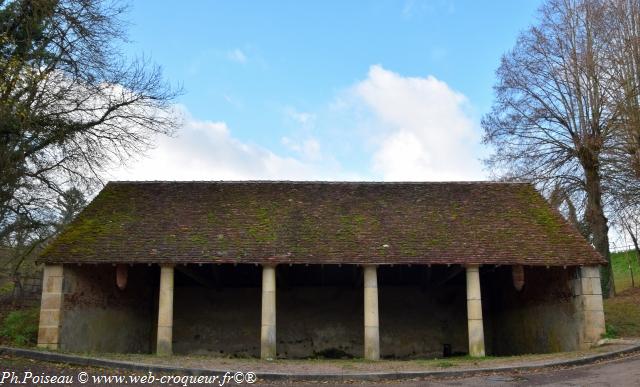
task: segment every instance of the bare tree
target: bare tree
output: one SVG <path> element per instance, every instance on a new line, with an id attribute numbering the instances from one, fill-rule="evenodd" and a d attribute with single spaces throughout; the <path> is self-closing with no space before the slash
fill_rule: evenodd
<path id="1" fill-rule="evenodd" d="M 0 241 L 0 246 L 10 247 L 6 258 L 0 264 L 11 277 L 18 295 L 21 294 L 23 278 L 32 275 L 35 269 L 35 259 L 42 248 L 79 214 L 86 205 L 86 200 L 83 193 L 74 187 L 67 190 L 58 198 L 56 207 L 55 222 L 51 224 L 43 224 L 37 228 L 32 224 L 20 227 L 20 222 L 31 223 L 23 216 L 17 220 L 18 224 L 15 231 Z"/>
<path id="2" fill-rule="evenodd" d="M 616 141 L 613 125 L 622 113 L 612 107 L 612 90 L 616 88 L 611 79 L 604 76 L 607 63 L 606 52 L 611 33 L 606 22 L 607 17 L 606 0 L 549 0 L 541 7 L 538 24 L 521 34 L 514 48 L 503 57 L 497 73 L 498 82 L 495 88 L 496 98 L 492 111 L 483 118 L 484 141 L 494 147 L 495 152 L 486 162 L 494 172 L 532 181 L 547 191 L 558 185 L 571 196 L 583 191 L 585 198 L 585 215 L 595 248 L 610 262 L 608 223 L 603 201 L 606 192 L 603 177 L 610 149 Z M 601 270 L 605 297 L 615 295 L 615 288 L 610 265 Z"/>
<path id="3" fill-rule="evenodd" d="M 619 86 L 614 103 L 618 106 L 614 107 L 623 112 L 617 122 L 619 145 L 615 150 L 616 155 L 614 162 L 613 170 L 617 175 L 624 191 L 629 191 L 628 181 L 640 180 L 640 0 L 617 0 L 608 3 L 609 24 L 612 35 L 610 42 L 609 57 L 608 76 L 612 79 L 614 84 Z"/>
<path id="4" fill-rule="evenodd" d="M 639 264 L 640 264 L 640 202 L 638 199 L 634 188 L 627 191 L 621 190 L 616 192 L 615 200 L 612 201 L 612 221 L 621 236 L 625 235 L 629 236 L 633 244 Z"/>
<path id="5" fill-rule="evenodd" d="M 170 107 L 176 92 L 163 81 L 160 69 L 144 60 L 129 60 L 117 48 L 126 38 L 121 17 L 126 9 L 115 0 L 0 0 L 0 241 L 55 224 L 57 199 L 72 186 L 86 192 L 101 185 L 100 175 L 106 167 L 126 161 L 131 155 L 143 152 L 151 145 L 155 135 L 173 133 L 178 122 Z"/>
<path id="6" fill-rule="evenodd" d="M 640 245 L 638 239 L 640 236 L 639 229 L 637 221 L 638 217 L 637 213 L 630 217 L 629 214 L 623 214 L 620 218 L 621 226 L 622 228 L 632 240 L 636 254 L 640 265 Z"/>
<path id="7" fill-rule="evenodd" d="M 72 222 L 75 218 L 86 205 L 86 200 L 84 195 L 81 191 L 74 187 L 67 190 L 58 198 L 56 206 L 59 212 L 60 216 L 58 229 L 60 229 Z"/>
<path id="8" fill-rule="evenodd" d="M 548 200 L 550 204 L 564 214 L 566 219 L 576 228 L 585 239 L 591 240 L 591 232 L 588 223 L 584 218 L 584 206 L 582 198 L 577 195 L 570 195 L 565 188 L 559 185 L 556 185 L 550 190 Z M 583 218 L 581 220 L 578 215 L 579 211 L 583 214 Z M 576 206 L 576 201 L 579 201 L 579 207 Z"/>

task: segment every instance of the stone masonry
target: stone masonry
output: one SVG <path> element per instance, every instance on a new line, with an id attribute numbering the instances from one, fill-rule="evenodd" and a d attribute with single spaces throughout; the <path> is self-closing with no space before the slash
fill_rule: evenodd
<path id="1" fill-rule="evenodd" d="M 594 345 L 601 337 L 605 330 L 605 322 L 600 277 L 600 271 L 598 266 L 585 266 L 576 271 L 576 277 L 573 282 L 574 301 L 576 304 L 576 308 L 583 322 L 581 325 L 582 329 L 579 333 L 579 344 L 580 348 L 585 349 Z"/>
<path id="2" fill-rule="evenodd" d="M 38 347 L 49 349 L 59 349 L 60 340 L 61 314 L 63 295 L 63 265 L 59 264 L 57 265 L 45 265 L 43 276 L 43 283 L 39 326 L 38 335 Z"/>

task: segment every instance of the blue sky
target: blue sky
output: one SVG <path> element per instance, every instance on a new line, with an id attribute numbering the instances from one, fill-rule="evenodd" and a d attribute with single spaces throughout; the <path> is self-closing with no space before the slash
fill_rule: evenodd
<path id="1" fill-rule="evenodd" d="M 533 23 L 540 1 L 409 1 L 183 1 L 134 1 L 128 14 L 130 42 L 125 48 L 130 55 L 145 55 L 163 67 L 166 78 L 174 85 L 183 85 L 185 92 L 176 102 L 184 118 L 184 127 L 172 138 L 158 138 L 157 147 L 126 170 L 113 171 L 114 178 L 156 180 L 267 179 L 321 180 L 477 180 L 487 178 L 478 159 L 488 152 L 480 143 L 480 118 L 491 106 L 496 69 L 502 54 L 513 46 L 519 33 Z"/>

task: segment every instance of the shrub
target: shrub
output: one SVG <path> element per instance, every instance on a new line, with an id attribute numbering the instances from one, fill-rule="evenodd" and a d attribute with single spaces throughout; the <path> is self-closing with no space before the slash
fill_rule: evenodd
<path id="1" fill-rule="evenodd" d="M 3 297 L 12 295 L 14 290 L 14 284 L 11 282 L 7 281 L 1 286 L 0 287 L 0 297 Z"/>
<path id="2" fill-rule="evenodd" d="M 0 336 L 2 336 L 13 345 L 22 346 L 32 345 L 36 343 L 37 339 L 39 312 L 37 308 L 32 308 L 34 309 L 12 311 L 5 317 L 0 328 Z"/>
<path id="3" fill-rule="evenodd" d="M 608 324 L 606 324 L 605 333 L 601 336 L 604 338 L 614 338 L 618 337 L 618 333 L 616 328 L 612 325 Z"/>

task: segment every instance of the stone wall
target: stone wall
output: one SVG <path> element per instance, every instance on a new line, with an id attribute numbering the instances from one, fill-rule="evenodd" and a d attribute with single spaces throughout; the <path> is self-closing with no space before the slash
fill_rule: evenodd
<path id="1" fill-rule="evenodd" d="M 521 291 L 517 291 L 513 285 L 510 266 L 495 268 L 489 268 L 482 270 L 483 300 L 493 322 L 489 323 L 485 320 L 485 328 L 492 331 L 492 350 L 487 353 L 494 355 L 513 355 L 531 353 L 544 353 L 576 350 L 579 346 L 579 333 L 582 322 L 580 312 L 574 303 L 572 291 L 572 279 L 575 274 L 575 268 L 551 268 L 529 267 L 525 268 L 525 285 Z"/>
<path id="2" fill-rule="evenodd" d="M 219 356 L 231 355 L 260 357 L 260 317 L 261 293 L 259 287 L 227 287 L 220 289 L 210 289 L 194 286 L 176 286 L 174 290 L 173 350 L 174 354 L 207 354 Z"/>
<path id="3" fill-rule="evenodd" d="M 310 267 L 277 267 L 276 318 L 277 353 L 279 357 L 300 358 L 320 356 L 333 357 L 362 357 L 364 328 L 362 272 L 360 267 Z M 201 284 L 186 279 L 182 267 L 177 271 L 174 308 L 174 353 L 186 353 L 243 356 L 260 356 L 260 328 L 261 292 L 258 267 L 255 273 L 240 265 L 236 268 L 221 266 L 220 280 L 206 283 L 206 278 L 213 278 L 208 268 L 191 266 L 186 267 L 192 278 L 204 279 Z M 446 343 L 452 353 L 467 353 L 467 338 L 464 270 L 441 286 L 430 287 L 420 281 L 421 267 L 379 268 L 380 349 L 382 358 L 441 357 Z M 455 269 L 443 269 L 432 276 L 431 284 L 435 285 Z M 242 284 L 233 277 L 235 271 L 245 274 Z M 249 282 L 246 278 L 255 278 L 255 282 Z"/>
<path id="4" fill-rule="evenodd" d="M 597 342 L 605 332 L 605 319 L 601 287 L 599 267 L 594 266 L 590 267 L 582 267 L 576 270 L 572 284 L 575 308 L 580 312 L 578 318 L 581 324 L 581 328 L 579 332 L 579 345 L 581 349 L 586 349 L 596 344 Z"/>
<path id="5" fill-rule="evenodd" d="M 129 267 L 127 286 L 123 291 L 116 286 L 115 266 L 110 265 L 64 265 L 64 290 L 63 313 L 61 329 L 61 350 L 77 352 L 101 352 L 146 353 L 152 352 L 155 337 L 156 313 L 155 309 L 158 272 L 157 268 L 139 265 Z"/>
<path id="6" fill-rule="evenodd" d="M 279 355 L 292 358 L 319 356 L 341 357 L 339 356 L 362 357 L 364 352 L 364 332 L 363 289 L 343 286 L 328 286 L 326 287 L 292 287 L 278 292 L 277 299 L 277 350 Z"/>
<path id="7" fill-rule="evenodd" d="M 586 315 L 584 304 L 591 304 L 597 294 L 586 298 L 576 292 L 578 288 L 585 294 L 598 292 L 586 286 L 596 282 L 587 270 L 581 277 L 575 268 L 525 268 L 525 286 L 520 292 L 514 289 L 510 266 L 480 268 L 486 351 L 487 355 L 508 355 L 575 350 L 580 347 L 585 335 L 596 336 L 585 330 L 584 319 L 599 317 L 600 310 L 592 306 L 593 313 Z M 116 288 L 115 267 L 111 265 L 64 265 L 63 309 L 60 333 L 60 349 L 78 352 L 155 352 L 159 267 L 139 265 L 130 267 L 127 287 L 123 291 Z M 277 357 L 295 358 L 316 357 L 362 357 L 364 329 L 362 272 L 360 267 L 294 266 L 277 268 L 276 317 Z M 381 358 L 427 358 L 442 357 L 445 351 L 452 354 L 468 353 L 465 271 L 458 267 L 419 267 L 395 266 L 378 268 L 380 336 Z M 173 329 L 173 352 L 177 354 L 206 354 L 218 356 L 260 356 L 260 320 L 261 306 L 260 267 L 252 265 L 189 265 L 176 268 Z"/>
<path id="8" fill-rule="evenodd" d="M 319 356 L 334 356 L 363 357 L 363 290 L 346 287 L 332 286 L 328 287 L 294 287 L 277 290 L 277 313 L 276 324 L 277 352 L 279 357 L 300 358 Z M 174 354 L 204 354 L 246 356 L 260 356 L 260 288 L 226 288 L 219 290 L 196 287 L 176 287 L 174 309 Z M 454 292 L 450 295 L 439 292 L 423 292 L 417 287 L 396 286 L 380 288 L 380 343 L 382 357 L 442 357 L 444 344 L 449 344 L 454 352 L 467 352 L 465 301 L 463 292 Z"/>
<path id="9" fill-rule="evenodd" d="M 413 357 L 428 358 L 442 357 L 445 345 L 449 347 L 452 354 L 468 352 L 465 288 L 463 284 L 455 283 L 436 289 L 424 290 L 416 286 L 384 286 L 380 288 L 380 323 L 381 357 L 386 358 L 409 358 Z"/>

